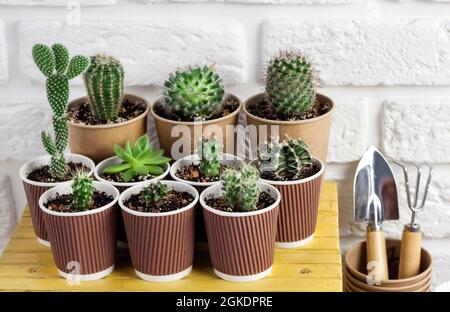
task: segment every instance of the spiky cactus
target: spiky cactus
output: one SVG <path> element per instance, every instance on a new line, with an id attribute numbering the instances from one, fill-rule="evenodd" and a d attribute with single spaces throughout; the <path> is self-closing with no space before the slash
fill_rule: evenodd
<path id="1" fill-rule="evenodd" d="M 122 104 L 124 84 L 124 71 L 120 61 L 110 56 L 98 54 L 91 57 L 91 63 L 89 68 L 84 74 L 85 85 L 89 96 L 92 113 L 100 120 L 106 122 L 110 122 L 116 120 L 121 106 Z"/>
<path id="2" fill-rule="evenodd" d="M 220 159 L 222 152 L 222 145 L 214 138 L 203 138 L 198 145 L 198 150 L 197 152 L 200 159 L 200 164 L 199 168 L 201 172 L 204 176 L 211 177 L 215 177 L 219 176 L 221 167 Z"/>
<path id="3" fill-rule="evenodd" d="M 232 209 L 246 212 L 255 210 L 259 197 L 260 191 L 257 182 L 259 178 L 259 173 L 257 169 L 251 166 L 245 166 L 242 170 L 228 169 L 225 170 L 222 177 L 222 188 L 226 202 Z"/>
<path id="4" fill-rule="evenodd" d="M 300 139 L 294 139 L 288 138 L 280 143 L 278 142 L 265 144 L 260 147 L 259 158 L 260 170 L 271 173 L 274 178 L 281 181 L 290 180 L 296 180 L 301 178 L 306 169 L 310 169 L 313 164 L 313 160 L 311 156 L 306 143 Z"/>
<path id="5" fill-rule="evenodd" d="M 168 80 L 164 84 L 165 88 L 164 95 L 165 95 L 164 104 L 166 110 L 173 112 L 181 119 L 186 120 L 193 120 L 195 116 L 203 119 L 208 118 L 220 107 L 224 93 L 224 89 L 222 84 L 222 80 L 211 66 L 204 66 L 202 67 L 194 67 L 184 71 L 177 71 L 171 74 Z"/>
<path id="6" fill-rule="evenodd" d="M 294 115 L 307 112 L 311 109 L 315 101 L 316 95 L 316 80 L 314 70 L 310 61 L 304 56 L 298 53 L 282 52 L 270 61 L 267 68 L 266 79 L 266 88 L 267 100 L 276 112 L 286 115 Z"/>
<path id="7" fill-rule="evenodd" d="M 147 205 L 154 203 L 158 201 L 165 196 L 166 196 L 169 191 L 169 189 L 167 185 L 160 182 L 158 182 L 149 185 L 142 190 L 141 195 Z"/>
<path id="8" fill-rule="evenodd" d="M 74 179 L 72 184 L 73 198 L 73 203 L 75 208 L 79 211 L 85 211 L 90 209 L 92 203 L 93 197 L 93 186 L 92 179 L 88 173 L 84 171 L 80 171 L 75 174 Z"/>
<path id="9" fill-rule="evenodd" d="M 68 139 L 68 129 L 66 117 L 66 113 L 69 96 L 69 81 L 84 72 L 89 64 L 89 59 L 83 55 L 78 55 L 69 60 L 69 52 L 62 44 L 54 44 L 51 48 L 43 44 L 37 44 L 33 46 L 32 53 L 34 61 L 39 69 L 47 79 L 46 86 L 47 97 L 53 113 L 53 126 L 55 134 L 55 140 L 53 140 L 49 134 L 45 132 L 41 133 L 42 140 L 45 150 L 52 156 L 51 163 L 51 174 L 57 178 L 61 178 L 65 176 L 67 172 L 67 168 L 64 153 Z"/>

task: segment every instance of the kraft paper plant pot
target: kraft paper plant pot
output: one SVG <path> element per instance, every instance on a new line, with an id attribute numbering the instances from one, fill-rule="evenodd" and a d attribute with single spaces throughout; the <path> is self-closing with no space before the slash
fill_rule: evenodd
<path id="1" fill-rule="evenodd" d="M 101 125 L 87 125 L 68 121 L 69 131 L 69 144 L 71 152 L 81 154 L 87 156 L 97 163 L 109 157 L 114 156 L 113 145 L 116 144 L 123 146 L 127 140 L 134 142 L 141 136 L 147 132 L 147 117 L 150 106 L 145 99 L 131 94 L 125 94 L 124 98 L 132 102 L 137 101 L 141 101 L 145 103 L 147 107 L 143 113 L 135 118 L 125 122 Z M 70 102 L 68 107 L 72 107 L 84 102 L 89 102 L 89 97 L 82 97 Z"/>
<path id="2" fill-rule="evenodd" d="M 221 183 L 217 183 L 207 188 L 200 196 L 200 200 L 203 210 L 208 239 L 210 258 L 216 275 L 225 280 L 233 282 L 252 282 L 263 278 L 271 273 L 274 256 L 275 241 L 280 193 L 276 188 L 260 181 L 258 184 L 261 191 L 265 191 L 276 199 L 275 203 L 264 209 L 251 212 L 226 212 L 215 209 L 206 204 L 206 200 L 211 197 L 216 198 L 222 196 Z"/>
<path id="3" fill-rule="evenodd" d="M 161 182 L 167 185 L 170 189 L 189 193 L 194 197 L 194 201 L 182 208 L 174 211 L 160 213 L 140 212 L 127 208 L 124 203 L 131 195 L 140 193 L 144 187 L 148 186 L 152 182 L 145 182 L 127 189 L 120 195 L 119 202 L 121 209 L 128 240 L 128 245 L 133 265 L 137 276 L 146 281 L 155 282 L 166 282 L 178 280 L 187 276 L 192 270 L 194 254 L 195 206 L 198 200 L 198 193 L 194 187 L 180 182 L 167 180 Z"/>
<path id="4" fill-rule="evenodd" d="M 47 209 L 44 205 L 49 199 L 53 198 L 58 194 L 68 194 L 72 193 L 72 182 L 67 182 L 51 189 L 42 194 L 39 201 L 39 206 L 42 211 L 47 228 L 54 258 L 60 276 L 70 280 L 88 281 L 100 279 L 106 276 L 114 270 L 116 237 L 115 215 L 116 211 L 114 208 L 118 200 L 119 192 L 114 186 L 101 182 L 94 181 L 93 186 L 95 190 L 105 193 L 113 197 L 113 201 L 102 207 L 88 211 L 68 213 L 66 212 L 58 212 Z"/>
<path id="5" fill-rule="evenodd" d="M 258 146 L 258 143 L 270 140 L 276 134 L 271 132 L 271 126 L 279 126 L 279 136 L 281 140 L 288 136 L 292 138 L 301 138 L 308 144 L 311 154 L 317 156 L 322 162 L 326 163 L 327 159 L 328 148 L 331 120 L 334 107 L 333 101 L 329 98 L 321 94 L 317 94 L 317 100 L 321 102 L 331 104 L 332 108 L 325 114 L 315 118 L 297 121 L 286 121 L 266 119 L 251 114 L 247 109 L 248 105 L 252 103 L 258 103 L 262 101 L 265 95 L 263 92 L 248 99 L 243 108 L 247 121 L 247 125 L 252 125 L 256 126 L 256 137 L 251 137 L 252 146 Z M 262 129 L 267 129 L 267 134 Z"/>
<path id="6" fill-rule="evenodd" d="M 194 154 L 181 158 L 174 162 L 170 169 L 170 175 L 174 180 L 189 184 L 190 185 L 197 189 L 200 195 L 203 191 L 203 190 L 218 182 L 196 182 L 182 179 L 176 175 L 177 171 L 182 168 L 191 164 L 199 164 L 200 160 L 198 155 Z M 197 203 L 196 208 L 196 228 L 195 232 L 196 244 L 197 249 L 201 251 L 207 251 L 208 249 L 207 238 L 202 209 L 200 203 Z M 221 164 L 234 168 L 238 169 L 242 168 L 246 164 L 243 160 L 237 156 L 230 154 L 222 154 Z"/>
<path id="7" fill-rule="evenodd" d="M 281 197 L 278 221 L 276 242 L 275 246 L 278 248 L 296 248 L 305 245 L 313 239 L 317 224 L 318 210 L 324 171 L 324 164 L 317 158 L 313 157 L 316 162 L 320 164 L 320 170 L 312 176 L 304 179 L 293 181 L 276 181 L 261 179 L 264 182 L 273 185 L 279 190 Z"/>
<path id="8" fill-rule="evenodd" d="M 113 182 L 102 178 L 100 175 L 107 166 L 121 164 L 122 160 L 116 156 L 113 156 L 102 161 L 95 167 L 94 174 L 95 178 L 99 181 L 110 184 L 117 188 L 119 191 L 121 193 L 127 189 L 138 184 L 143 182 Z M 116 215 L 117 219 L 117 246 L 120 248 L 127 248 L 127 240 L 124 226 L 121 211 L 119 206 L 117 203 L 116 207 L 117 213 Z M 162 174 L 158 176 L 148 180 L 154 182 L 164 179 L 168 174 L 170 170 L 170 166 L 168 163 L 166 167 Z"/>
<path id="9" fill-rule="evenodd" d="M 155 121 L 155 124 L 159 140 L 160 147 L 165 150 L 165 154 L 176 160 L 180 158 L 179 155 L 172 154 L 172 147 L 176 141 L 183 137 L 182 130 L 188 130 L 185 135 L 189 137 L 187 139 L 190 143 L 190 150 L 182 150 L 182 157 L 191 155 L 195 148 L 196 143 L 202 135 L 207 136 L 216 136 L 218 140 L 224 144 L 229 136 L 226 130 L 233 131 L 234 136 L 234 127 L 227 127 L 230 126 L 234 126 L 238 124 L 238 119 L 242 106 L 242 102 L 235 95 L 226 95 L 239 102 L 239 107 L 234 111 L 223 117 L 198 123 L 178 121 L 167 119 L 158 115 L 154 110 L 155 105 L 159 103 L 162 99 L 153 104 L 150 111 Z M 179 147 L 177 146 L 176 151 L 179 152 Z M 172 136 L 172 131 L 174 132 Z"/>
<path id="10" fill-rule="evenodd" d="M 397 276 L 398 270 L 401 241 L 394 239 L 386 239 L 386 245 L 388 257 L 389 279 L 387 280 L 376 281 L 376 284 L 370 282 L 367 272 L 366 246 L 364 242 L 357 243 L 345 254 L 345 274 L 348 291 L 375 291 L 379 292 L 396 291 L 430 291 L 432 280 L 432 259 L 431 255 L 426 249 L 422 248 L 421 255 L 421 266 L 419 274 L 409 278 L 401 279 L 393 278 Z"/>
<path id="11" fill-rule="evenodd" d="M 47 165 L 50 165 L 51 161 L 51 155 L 47 155 L 32 160 L 24 164 L 19 171 L 19 175 L 22 181 L 27 201 L 28 206 L 32 220 L 34 231 L 37 237 L 38 242 L 50 248 L 50 246 L 42 212 L 39 207 L 39 198 L 43 193 L 53 187 L 66 182 L 46 183 L 33 181 L 27 178 L 28 174 L 37 168 Z M 90 169 L 90 174 L 93 173 L 95 165 L 93 161 L 85 156 L 74 154 L 65 154 L 66 161 L 69 162 L 81 163 Z"/>

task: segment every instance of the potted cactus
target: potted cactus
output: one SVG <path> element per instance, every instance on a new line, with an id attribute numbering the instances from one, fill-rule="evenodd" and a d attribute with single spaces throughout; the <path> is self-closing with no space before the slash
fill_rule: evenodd
<path id="1" fill-rule="evenodd" d="M 119 204 L 121 208 L 128 240 L 128 244 L 132 262 L 137 275 L 144 280 L 154 282 L 166 282 L 180 279 L 188 275 L 192 269 L 194 254 L 194 238 L 195 206 L 198 200 L 198 193 L 192 186 L 176 181 L 143 182 L 126 190 L 120 195 Z"/>
<path id="2" fill-rule="evenodd" d="M 170 158 L 163 156 L 163 149 L 153 149 L 149 143 L 147 134 L 144 134 L 133 144 L 128 140 L 125 144 L 124 148 L 117 144 L 114 145 L 115 156 L 106 159 L 99 163 L 94 170 L 94 174 L 97 180 L 113 185 L 121 192 L 130 187 L 145 181 L 158 181 L 165 178 L 169 172 L 170 165 L 169 164 Z M 123 248 L 127 247 L 125 231 L 123 226 L 123 222 L 120 212 L 117 215 L 117 232 L 118 246 Z"/>
<path id="3" fill-rule="evenodd" d="M 164 97 L 156 102 L 152 107 L 151 113 L 155 120 L 156 128 L 159 138 L 160 146 L 165 150 L 165 154 L 176 160 L 184 156 L 188 156 L 195 149 L 195 145 L 201 136 L 216 136 L 220 142 L 227 142 L 227 126 L 235 126 L 238 121 L 238 117 L 242 104 L 235 95 L 225 95 L 222 80 L 216 72 L 213 66 L 195 66 L 183 71 L 177 71 L 171 74 L 169 78 L 164 84 Z M 182 144 L 173 144 L 177 141 Z"/>
<path id="4" fill-rule="evenodd" d="M 220 180 L 220 176 L 226 168 L 231 168 L 240 169 L 245 165 L 244 161 L 238 157 L 234 155 L 223 153 L 223 147 L 214 137 L 204 137 L 197 145 L 197 153 L 192 155 L 186 156 L 175 161 L 170 170 L 170 175 L 174 180 L 186 183 L 196 188 L 200 194 L 207 187 L 212 185 Z M 207 251 L 207 241 L 206 230 L 204 224 L 201 206 L 198 203 L 196 218 L 196 243 L 199 250 Z"/>
<path id="5" fill-rule="evenodd" d="M 39 206 L 42 211 L 47 228 L 54 258 L 60 276 L 69 279 L 77 279 L 81 281 L 95 280 L 105 277 L 113 271 L 115 258 L 115 211 L 114 207 L 120 194 L 116 188 L 106 183 L 93 181 L 90 175 L 83 171 L 78 171 L 75 176 L 73 182 L 67 182 L 50 189 L 42 194 L 39 200 Z"/>
<path id="6" fill-rule="evenodd" d="M 120 61 L 110 56 L 98 54 L 91 57 L 90 66 L 84 74 L 84 82 L 89 96 L 74 100 L 69 104 L 68 115 L 70 134 L 69 143 L 71 151 L 88 156 L 97 163 L 114 155 L 113 144 L 124 145 L 127 140 L 135 141 L 141 136 L 147 132 L 147 115 L 150 108 L 145 99 L 131 94 L 124 94 L 124 71 Z"/>
<path id="7" fill-rule="evenodd" d="M 50 247 L 44 223 L 43 217 L 38 205 L 39 196 L 47 190 L 65 181 L 71 180 L 77 170 L 83 169 L 92 173 L 95 165 L 89 158 L 75 154 L 65 154 L 68 136 L 68 129 L 66 117 L 66 112 L 69 95 L 69 81 L 82 73 L 88 67 L 89 59 L 81 55 L 77 55 L 70 59 L 67 49 L 62 44 L 55 44 L 50 47 L 42 44 L 35 44 L 32 50 L 33 58 L 38 68 L 46 77 L 47 98 L 53 113 L 52 123 L 55 134 L 54 140 L 47 132 L 41 132 L 41 137 L 44 148 L 49 155 L 34 159 L 24 164 L 20 169 L 19 174 L 23 184 L 32 220 L 35 233 L 39 242 Z"/>
<path id="8" fill-rule="evenodd" d="M 256 126 L 257 137 L 252 137 L 252 146 L 256 146 L 260 143 L 277 137 L 283 138 L 287 135 L 294 138 L 302 138 L 309 146 L 313 155 L 317 156 L 321 161 L 326 162 L 332 113 L 334 105 L 331 99 L 323 95 L 316 93 L 317 81 L 313 66 L 306 56 L 293 52 L 281 52 L 268 62 L 265 80 L 265 92 L 254 96 L 247 100 L 243 109 L 247 119 L 247 124 Z M 267 134 L 267 137 L 259 137 Z"/>
<path id="9" fill-rule="evenodd" d="M 324 165 L 320 158 L 312 157 L 305 142 L 300 139 L 294 139 L 288 138 L 281 142 L 276 142 L 264 144 L 260 146 L 258 158 L 254 163 L 259 170 L 261 175 L 261 181 L 273 185 L 279 190 L 281 195 L 280 210 L 278 220 L 276 243 L 276 247 L 281 248 L 293 248 L 301 246 L 312 240 L 316 228 L 320 194 L 324 169 Z"/>
<path id="10" fill-rule="evenodd" d="M 216 275 L 225 280 L 236 282 L 245 282 L 258 280 L 270 274 L 272 267 L 274 255 L 274 248 L 280 193 L 276 188 L 266 183 L 259 182 L 259 173 L 257 169 L 251 166 L 247 166 L 240 170 L 227 169 L 223 173 L 221 183 L 217 183 L 207 188 L 200 196 L 200 200 L 203 210 L 208 239 L 210 258 Z"/>

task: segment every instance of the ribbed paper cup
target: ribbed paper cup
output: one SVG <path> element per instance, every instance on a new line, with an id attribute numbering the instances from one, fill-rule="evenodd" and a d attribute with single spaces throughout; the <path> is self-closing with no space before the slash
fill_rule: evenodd
<path id="1" fill-rule="evenodd" d="M 267 192 L 275 198 L 275 203 L 265 209 L 249 212 L 224 212 L 208 206 L 205 200 L 209 198 L 222 196 L 221 183 L 217 183 L 207 188 L 200 196 L 200 200 L 203 210 L 208 240 L 210 258 L 216 275 L 225 280 L 236 282 L 246 282 L 258 280 L 270 274 L 273 263 L 277 220 L 279 208 L 280 194 L 276 188 L 260 181 L 258 185 L 261 191 Z"/>
<path id="2" fill-rule="evenodd" d="M 108 184 L 101 182 L 94 181 L 93 186 L 97 191 L 104 192 L 113 197 L 113 201 L 102 207 L 88 211 L 68 213 L 70 212 L 58 212 L 47 209 L 44 205 L 49 199 L 57 196 L 57 194 L 67 194 L 72 193 L 72 182 L 67 182 L 51 189 L 42 194 L 39 201 L 40 210 L 42 210 L 50 241 L 54 258 L 59 274 L 63 277 L 69 279 L 77 279 L 81 281 L 97 280 L 106 276 L 112 272 L 114 268 L 114 261 L 116 241 L 115 212 L 114 206 L 117 202 L 119 195 L 119 191 L 114 187 Z"/>
<path id="3" fill-rule="evenodd" d="M 144 187 L 148 186 L 152 182 L 145 182 L 127 189 L 120 195 L 119 202 L 121 209 L 128 240 L 128 246 L 135 271 L 138 276 L 144 280 L 154 282 L 166 282 L 180 279 L 188 275 L 192 269 L 194 254 L 195 206 L 198 200 L 198 193 L 192 186 L 176 181 L 160 181 L 173 190 L 189 193 L 194 197 L 194 201 L 180 209 L 168 212 L 152 213 L 134 211 L 125 206 L 124 202 L 134 194 L 140 193 Z"/>
<path id="4" fill-rule="evenodd" d="M 50 165 L 51 161 L 51 155 L 47 155 L 32 160 L 26 163 L 20 168 L 19 175 L 22 181 L 27 201 L 28 206 L 32 220 L 34 232 L 37 237 L 38 242 L 50 248 L 50 244 L 45 226 L 42 212 L 39 207 L 39 198 L 44 192 L 65 182 L 48 183 L 38 182 L 30 180 L 27 177 L 30 172 L 42 166 Z M 94 170 L 95 165 L 92 160 L 84 156 L 76 154 L 66 154 L 65 157 L 67 162 L 81 163 L 90 169 L 90 175 Z"/>
<path id="5" fill-rule="evenodd" d="M 279 191 L 281 195 L 276 241 L 276 248 L 294 248 L 302 246 L 306 244 L 312 240 L 316 229 L 320 196 L 324 170 L 324 164 L 317 158 L 313 158 L 320 166 L 320 171 L 310 177 L 301 180 L 291 181 L 276 181 L 261 179 L 261 181 L 275 186 Z"/>
<path id="6" fill-rule="evenodd" d="M 116 156 L 114 156 L 104 160 L 97 164 L 94 171 L 95 178 L 99 181 L 110 184 L 114 186 L 118 189 L 120 193 L 131 187 L 139 184 L 144 182 L 113 182 L 105 179 L 101 177 L 101 174 L 105 168 L 111 165 L 115 165 L 119 164 L 123 161 Z M 124 226 L 123 221 L 121 210 L 119 204 L 116 205 L 117 215 L 117 246 L 120 248 L 128 248 L 126 234 Z M 171 165 L 167 164 L 164 172 L 160 175 L 146 181 L 152 182 L 156 182 L 161 180 L 165 178 L 169 173 Z"/>

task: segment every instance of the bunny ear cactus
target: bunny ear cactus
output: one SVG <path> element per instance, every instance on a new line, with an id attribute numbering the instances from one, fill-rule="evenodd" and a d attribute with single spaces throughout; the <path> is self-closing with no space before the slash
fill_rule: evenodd
<path id="1" fill-rule="evenodd" d="M 212 66 L 206 66 L 202 67 L 194 67 L 184 71 L 178 71 L 170 75 L 169 79 L 164 83 L 165 89 L 164 93 L 165 99 L 164 104 L 166 109 L 173 112 L 182 119 L 192 120 L 196 117 L 200 117 L 203 119 L 209 118 L 220 107 L 224 93 L 224 88 L 222 84 L 222 80 L 215 71 Z"/>
<path id="2" fill-rule="evenodd" d="M 286 115 L 294 115 L 307 112 L 312 108 L 316 98 L 316 81 L 314 69 L 310 61 L 304 56 L 298 53 L 282 52 L 277 56 L 270 60 L 267 68 L 266 79 L 266 91 L 268 102 L 276 112 Z"/>
<path id="3" fill-rule="evenodd" d="M 255 210 L 259 198 L 260 192 L 257 182 L 259 178 L 259 173 L 257 169 L 251 166 L 246 166 L 240 171 L 233 169 L 226 169 L 222 176 L 222 191 L 223 191 L 225 200 L 230 207 L 234 210 L 238 210 L 246 212 Z"/>
<path id="4" fill-rule="evenodd" d="M 80 171 L 75 174 L 74 179 L 72 184 L 73 198 L 73 203 L 75 207 L 78 211 L 85 211 L 90 209 L 92 203 L 93 197 L 93 190 L 92 179 L 86 171 Z"/>
<path id="5" fill-rule="evenodd" d="M 69 81 L 84 72 L 89 64 L 89 59 L 84 56 L 78 55 L 69 60 L 69 54 L 66 48 L 60 44 L 54 44 L 51 48 L 42 44 L 37 44 L 33 46 L 32 53 L 34 61 L 39 69 L 46 78 L 46 87 L 47 97 L 53 113 L 53 126 L 55 134 L 55 139 L 54 141 L 48 133 L 43 132 L 41 135 L 43 144 L 46 151 L 52 156 L 51 165 L 51 174 L 57 178 L 63 178 L 67 173 L 67 169 L 64 154 L 68 140 L 68 129 L 66 117 L 66 113 L 69 96 Z"/>
<path id="6" fill-rule="evenodd" d="M 198 146 L 198 155 L 200 159 L 200 164 L 199 168 L 201 172 L 204 176 L 211 177 L 215 177 L 219 176 L 221 167 L 220 159 L 222 152 L 222 145 L 218 143 L 216 139 L 212 138 L 204 138 Z"/>
<path id="7" fill-rule="evenodd" d="M 99 119 L 105 122 L 111 122 L 117 119 L 122 102 L 124 85 L 124 71 L 120 61 L 112 57 L 100 54 L 98 54 L 91 57 L 91 64 L 87 71 L 84 74 L 84 79 L 88 95 L 90 100 L 90 104 L 93 114 Z"/>

